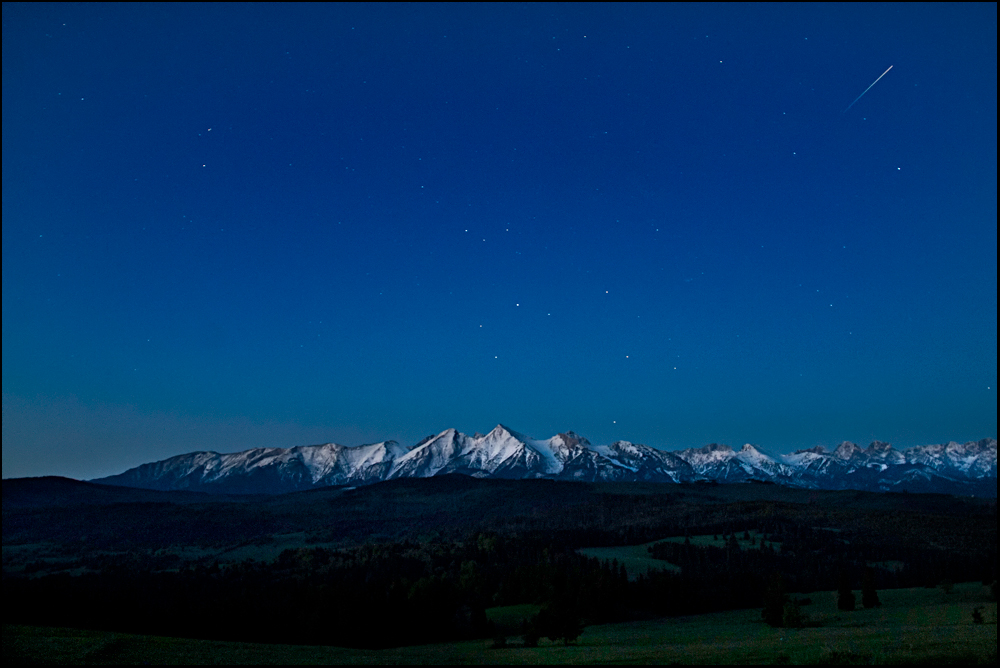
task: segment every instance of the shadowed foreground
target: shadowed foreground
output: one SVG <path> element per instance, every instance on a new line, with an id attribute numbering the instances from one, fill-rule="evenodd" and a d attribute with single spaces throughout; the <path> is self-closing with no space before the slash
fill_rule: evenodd
<path id="1" fill-rule="evenodd" d="M 514 664 L 569 663 L 876 663 L 995 664 L 997 603 L 986 601 L 988 594 L 980 584 L 957 585 L 949 594 L 940 589 L 911 589 L 880 592 L 883 607 L 844 614 L 837 611 L 833 592 L 814 593 L 807 612 L 814 627 L 801 629 L 773 629 L 760 622 L 760 610 L 742 610 L 662 620 L 588 626 L 575 645 L 565 646 L 543 642 L 536 648 L 514 647 L 490 650 L 490 641 L 472 641 L 379 650 L 359 650 L 328 647 L 277 645 L 179 639 L 105 632 L 8 625 L 3 626 L 3 654 L 4 662 L 94 664 L 149 663 L 171 664 L 266 663 L 363 663 L 391 664 L 480 663 Z M 978 608 L 984 623 L 973 622 L 973 611 Z"/>

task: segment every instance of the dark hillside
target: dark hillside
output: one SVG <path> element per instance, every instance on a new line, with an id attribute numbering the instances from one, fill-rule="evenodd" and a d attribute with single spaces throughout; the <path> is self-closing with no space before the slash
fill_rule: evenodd
<path id="1" fill-rule="evenodd" d="M 996 577 L 996 500 L 927 495 L 802 490 L 764 484 L 575 483 L 546 480 L 479 479 L 454 474 L 436 477 L 400 479 L 358 488 L 330 488 L 272 496 L 208 496 L 186 492 L 151 492 L 54 479 L 7 480 L 3 486 L 3 578 L 5 622 L 56 625 L 205 638 L 381 647 L 491 635 L 484 611 L 491 606 L 534 604 L 546 611 L 536 623 L 555 633 L 589 624 L 660 615 L 684 615 L 762 605 L 769 584 L 779 573 L 789 591 L 835 590 L 843 578 L 857 587 L 863 574 L 879 588 L 926 586 L 973 578 L 991 583 Z M 624 566 L 583 556 L 579 548 L 647 545 L 649 559 L 671 563 L 674 568 L 629 580 Z M 678 538 L 715 535 L 723 538 L 708 545 Z"/>
<path id="2" fill-rule="evenodd" d="M 208 501 L 227 501 L 235 498 L 198 492 L 178 491 L 166 492 L 100 484 L 56 476 L 13 478 L 2 480 L 2 495 L 4 508 L 20 508 L 95 505 L 114 503 L 158 502 L 165 503 L 202 503 Z"/>
<path id="3" fill-rule="evenodd" d="M 60 478 L 9 479 L 3 481 L 3 546 L 49 541 L 78 544 L 95 549 L 163 548 L 176 544 L 217 545 L 221 543 L 251 541 L 277 533 L 305 532 L 313 543 L 362 542 L 374 536 L 390 540 L 418 538 L 423 535 L 457 536 L 472 531 L 494 530 L 508 532 L 540 530 L 575 533 L 591 545 L 641 543 L 667 535 L 682 534 L 697 526 L 758 523 L 779 515 L 791 520 L 864 532 L 866 528 L 882 527 L 893 535 L 919 541 L 931 533 L 950 544 L 946 536 L 975 535 L 987 540 L 996 523 L 982 534 L 982 519 L 995 515 L 995 499 L 930 495 L 808 490 L 750 483 L 725 485 L 634 483 L 577 483 L 546 480 L 479 479 L 457 474 L 429 478 L 400 479 L 358 488 L 337 487 L 273 496 L 221 496 L 182 491 L 164 492 L 105 486 Z"/>

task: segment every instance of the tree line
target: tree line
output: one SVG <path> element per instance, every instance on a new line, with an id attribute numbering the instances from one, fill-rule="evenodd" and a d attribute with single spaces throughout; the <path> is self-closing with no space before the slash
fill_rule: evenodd
<path id="1" fill-rule="evenodd" d="M 657 571 L 630 580 L 622 564 L 589 558 L 575 551 L 590 537 L 579 531 L 510 533 L 480 531 L 457 540 L 429 542 L 397 541 L 337 549 L 314 547 L 286 550 L 271 563 L 249 560 L 234 564 L 205 563 L 178 567 L 172 559 L 109 559 L 97 569 L 78 575 L 4 575 L 4 622 L 103 629 L 149 634 L 242 641 L 333 645 L 374 648 L 497 636 L 485 613 L 491 607 L 536 602 L 543 612 L 523 631 L 527 642 L 542 636 L 572 640 L 584 624 L 604 623 L 657 615 L 687 615 L 729 609 L 762 607 L 765 622 L 796 626 L 796 608 L 801 600 L 788 593 L 863 588 L 863 606 L 874 605 L 878 589 L 935 585 L 947 578 L 960 582 L 974 576 L 987 583 L 996 580 L 996 544 L 965 552 L 910 548 L 902 568 L 876 565 L 882 558 L 898 556 L 890 544 L 844 538 L 846 534 L 783 521 L 753 528 L 765 536 L 754 548 L 743 547 L 731 529 L 722 547 L 665 540 L 651 546 L 651 556 L 681 567 L 679 571 Z M 691 530 L 698 533 L 720 528 L 711 524 Z"/>

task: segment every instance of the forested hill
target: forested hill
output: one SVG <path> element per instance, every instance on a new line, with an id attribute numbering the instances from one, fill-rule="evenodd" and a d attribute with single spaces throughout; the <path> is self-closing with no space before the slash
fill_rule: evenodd
<path id="1" fill-rule="evenodd" d="M 543 611 L 523 635 L 529 641 L 537 633 L 572 634 L 581 624 L 762 606 L 769 592 L 804 592 L 860 585 L 863 578 L 877 588 L 936 585 L 949 580 L 996 580 L 996 500 L 932 495 L 803 490 L 758 483 L 723 485 L 701 484 L 577 483 L 542 480 L 481 480 L 458 474 L 422 479 L 401 479 L 359 488 L 333 488 L 275 496 L 221 498 L 183 493 L 124 491 L 62 479 L 24 479 L 3 481 L 4 621 L 217 639 L 378 647 L 496 635 L 484 612 L 494 606 L 533 604 Z M 666 569 L 628 576 L 622 564 L 586 557 L 580 548 L 640 546 L 650 559 Z"/>
<path id="2" fill-rule="evenodd" d="M 187 492 L 168 492 L 111 487 L 61 478 L 8 479 L 3 481 L 3 545 L 50 540 L 64 542 L 85 539 L 90 546 L 158 548 L 176 543 L 247 541 L 277 533 L 303 532 L 315 540 L 340 542 L 365 541 L 375 534 L 389 539 L 404 539 L 428 534 L 450 536 L 478 530 L 543 530 L 585 532 L 612 544 L 626 538 L 640 542 L 733 518 L 778 512 L 820 525 L 874 527 L 890 521 L 907 535 L 919 539 L 935 521 L 959 534 L 973 530 L 984 514 L 995 513 L 995 499 L 918 494 L 809 490 L 766 484 L 579 483 L 545 480 L 478 479 L 456 473 L 432 478 L 400 479 L 363 487 L 333 487 L 289 494 L 227 497 Z"/>

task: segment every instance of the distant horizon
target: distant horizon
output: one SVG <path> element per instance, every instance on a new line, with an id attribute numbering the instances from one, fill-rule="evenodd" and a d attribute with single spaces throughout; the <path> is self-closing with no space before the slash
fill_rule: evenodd
<path id="1" fill-rule="evenodd" d="M 851 443 L 865 450 L 876 442 L 887 443 L 899 452 L 914 448 L 936 445 L 976 443 L 986 440 L 996 440 L 996 435 L 962 440 L 951 439 L 904 445 L 876 438 L 868 441 L 856 441 L 849 439 L 842 439 L 833 443 L 819 443 L 779 451 L 764 444 L 751 441 L 731 441 L 713 440 L 701 444 L 676 447 L 663 447 L 641 441 L 621 438 L 598 442 L 575 430 L 562 430 L 541 438 L 503 423 L 497 423 L 492 430 L 468 432 L 452 427 L 446 428 L 409 442 L 393 439 L 370 440 L 354 445 L 335 440 L 328 440 L 290 445 L 252 445 L 229 450 L 206 448 L 180 451 L 126 466 L 111 473 L 85 476 L 40 472 L 28 475 L 4 475 L 2 479 L 55 476 L 87 481 L 98 479 L 123 472 L 142 465 L 203 452 L 224 455 L 235 454 L 257 449 L 273 449 L 284 450 L 335 445 L 346 448 L 356 448 L 388 442 L 394 442 L 410 450 L 426 440 L 440 435 L 451 429 L 467 437 L 485 436 L 498 427 L 502 427 L 531 440 L 547 440 L 557 435 L 571 433 L 584 439 L 592 446 L 610 445 L 620 441 L 647 446 L 661 451 L 673 453 L 686 450 L 696 450 L 713 445 L 727 447 L 738 453 L 747 444 L 764 454 L 773 457 L 780 457 L 819 447 L 828 452 L 834 452 L 842 443 Z"/>

